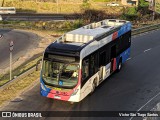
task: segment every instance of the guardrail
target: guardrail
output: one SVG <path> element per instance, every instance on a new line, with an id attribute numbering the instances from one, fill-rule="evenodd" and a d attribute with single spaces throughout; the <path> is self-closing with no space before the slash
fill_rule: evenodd
<path id="1" fill-rule="evenodd" d="M 6 29 L 4 28 L 9 29 L 25 29 L 32 30 L 32 27 L 30 26 L 16 25 L 13 26 L 13 24 L 0 24 L 0 28 Z"/>
<path id="2" fill-rule="evenodd" d="M 66 28 L 53 28 L 49 26 L 48 26 L 44 28 L 43 25 L 39 26 L 33 25 L 34 26 L 28 25 L 29 26 L 20 25 L 6 24 L 0 24 L 0 28 L 7 29 L 18 29 L 31 30 L 55 30 L 59 31 L 63 30 L 67 31 L 72 29 Z"/>
<path id="3" fill-rule="evenodd" d="M 153 30 L 160 29 L 160 24 L 154 24 L 156 25 L 151 25 L 139 28 L 135 29 L 132 30 L 132 36 L 146 32 Z"/>
<path id="4" fill-rule="evenodd" d="M 40 61 L 42 60 L 38 60 L 36 65 L 31 68 L 25 72 L 14 79 L 8 82 L 2 86 L 1 85 L 0 89 L 4 89 L 3 88 L 8 85 L 14 81 L 16 81 L 28 75 L 29 74 L 30 74 L 35 71 L 38 70 L 38 66 L 39 66 L 41 62 Z M 153 30 L 160 29 L 160 24 L 155 24 L 157 25 L 151 25 L 144 27 L 136 29 L 133 29 L 132 32 L 132 36 L 140 34 L 146 32 Z"/>
<path id="5" fill-rule="evenodd" d="M 26 76 L 30 74 L 36 70 L 36 66 L 35 66 L 31 68 L 17 77 L 9 81 L 0 87 L 0 91 L 1 90 L 5 87 L 7 86 L 14 81 L 17 81 Z"/>

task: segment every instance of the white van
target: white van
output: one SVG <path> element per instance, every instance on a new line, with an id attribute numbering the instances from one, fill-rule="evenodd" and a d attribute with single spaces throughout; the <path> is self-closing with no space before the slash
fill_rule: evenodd
<path id="1" fill-rule="evenodd" d="M 14 7 L 0 7 L 0 14 L 16 14 L 16 8 Z"/>

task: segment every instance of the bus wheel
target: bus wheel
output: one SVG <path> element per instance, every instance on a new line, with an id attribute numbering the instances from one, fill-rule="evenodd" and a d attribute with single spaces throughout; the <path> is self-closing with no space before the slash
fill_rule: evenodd
<path id="1" fill-rule="evenodd" d="M 121 70 L 122 66 L 122 60 L 120 60 L 118 64 L 117 72 L 119 72 Z"/>
<path id="2" fill-rule="evenodd" d="M 92 86 L 91 95 L 93 93 L 96 87 L 96 81 L 94 80 L 92 84 Z"/>

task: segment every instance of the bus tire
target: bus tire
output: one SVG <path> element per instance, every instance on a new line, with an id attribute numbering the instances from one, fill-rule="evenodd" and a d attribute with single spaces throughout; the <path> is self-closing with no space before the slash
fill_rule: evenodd
<path id="1" fill-rule="evenodd" d="M 117 67 L 117 72 L 119 72 L 122 68 L 122 59 L 120 59 Z"/>
<path id="2" fill-rule="evenodd" d="M 91 94 L 95 91 L 96 85 L 96 80 L 94 80 L 92 84 L 92 87 Z"/>

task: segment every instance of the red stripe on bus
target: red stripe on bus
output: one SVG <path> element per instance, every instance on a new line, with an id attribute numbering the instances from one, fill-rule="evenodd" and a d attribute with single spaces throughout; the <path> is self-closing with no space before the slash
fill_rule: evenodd
<path id="1" fill-rule="evenodd" d="M 113 61 L 113 71 L 117 70 L 116 69 L 116 58 L 114 58 Z"/>
<path id="2" fill-rule="evenodd" d="M 112 40 L 115 40 L 118 36 L 118 32 L 114 32 L 112 38 Z"/>

